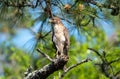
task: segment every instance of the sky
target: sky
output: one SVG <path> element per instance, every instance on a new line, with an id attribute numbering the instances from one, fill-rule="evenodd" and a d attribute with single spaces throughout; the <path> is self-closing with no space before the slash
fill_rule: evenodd
<path id="1" fill-rule="evenodd" d="M 11 40 L 11 41 L 16 47 L 24 50 L 28 50 L 28 52 L 34 49 L 34 45 L 36 42 L 35 38 L 34 40 L 34 36 L 33 34 L 30 30 L 23 28 L 19 28 L 18 30 L 17 28 L 17 32 L 16 34 Z M 101 27 L 103 28 L 105 32 L 108 37 L 111 36 L 114 31 L 115 31 L 114 26 L 111 21 L 103 19 L 96 19 L 97 24 L 96 25 Z M 9 38 L 9 34 L 7 34 L 0 32 L 0 47 L 1 47 L 3 42 L 6 42 L 5 46 L 6 44 L 6 47 L 9 43 L 8 44 Z M 76 39 L 82 38 L 81 39 L 80 41 L 84 41 L 85 39 L 85 37 L 81 35 L 79 37 L 78 35 L 78 31 L 76 29 L 72 28 L 73 29 L 74 29 L 71 33 L 71 29 L 69 29 L 70 34 L 74 36 L 75 36 Z M 37 33 L 40 26 L 41 22 L 40 23 L 36 23 L 32 26 L 31 30 L 32 28 L 34 32 Z M 36 11 L 38 10 L 30 10 L 30 13 L 34 15 L 31 16 L 34 18 L 36 18 L 40 16 L 37 14 L 41 13 Z M 3 62 L 3 57 L 2 59 L 3 56 L 0 55 L 0 76 L 2 72 L 1 63 L 2 60 Z M 71 27 L 70 25 L 63 21 L 63 22 L 67 28 Z M 65 3 L 71 2 L 69 0 L 65 0 Z M 55 13 L 57 13 L 57 10 L 54 10 Z M 1 48 L 0 50 L 1 52 Z M 47 24 L 46 25 L 47 27 Z"/>
<path id="2" fill-rule="evenodd" d="M 24 28 L 19 28 L 21 29 L 17 29 L 17 33 L 16 34 L 13 38 L 12 40 L 13 44 L 19 48 L 26 48 L 24 49 L 29 48 L 26 46 L 29 45 L 27 46 L 33 45 L 29 43 L 35 43 L 33 42 L 28 42 L 27 44 L 27 40 L 28 41 L 34 37 L 33 33 L 29 30 Z M 98 19 L 96 20 L 97 24 L 95 25 L 102 27 L 103 28 L 105 32 L 108 37 L 111 36 L 114 31 L 114 27 L 113 24 L 108 20 Z M 4 33 L 0 33 L 0 44 L 4 43 L 3 42 L 8 40 L 8 35 Z M 84 41 L 85 38 L 81 36 L 79 36 L 78 36 L 78 31 L 74 29 L 74 31 L 72 32 L 70 32 L 70 28 L 69 31 L 71 34 L 72 36 L 72 34 L 77 38 L 75 39 L 79 39 L 79 37 L 81 38 L 81 41 Z M 38 32 L 38 28 L 40 27 L 40 23 L 36 23 L 31 29 L 36 33 Z M 68 23 L 62 22 L 66 25 L 65 26 L 71 26 L 67 24 Z M 68 28 L 70 27 L 66 27 Z M 25 45 L 26 43 L 27 45 Z M 27 47 L 24 47 L 25 46 Z"/>

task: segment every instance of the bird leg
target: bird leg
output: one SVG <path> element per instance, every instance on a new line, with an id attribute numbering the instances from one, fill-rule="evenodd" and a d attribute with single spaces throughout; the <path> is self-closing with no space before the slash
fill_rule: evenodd
<path id="1" fill-rule="evenodd" d="M 59 58 L 60 53 L 57 49 L 55 57 L 58 58 Z"/>

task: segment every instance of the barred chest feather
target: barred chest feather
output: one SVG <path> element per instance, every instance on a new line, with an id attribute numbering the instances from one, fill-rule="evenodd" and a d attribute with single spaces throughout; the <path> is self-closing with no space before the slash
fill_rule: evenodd
<path id="1" fill-rule="evenodd" d="M 53 40 L 57 42 L 57 41 L 64 42 L 65 40 L 64 32 L 63 32 L 65 28 L 63 26 L 56 24 L 54 27 L 54 33 L 55 31 L 53 38 Z M 58 41 L 58 39 L 59 39 L 59 40 Z"/>

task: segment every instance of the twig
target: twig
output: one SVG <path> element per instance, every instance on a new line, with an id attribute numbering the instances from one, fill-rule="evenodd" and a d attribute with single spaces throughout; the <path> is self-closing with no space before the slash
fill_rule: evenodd
<path id="1" fill-rule="evenodd" d="M 62 79 L 65 75 L 65 74 L 71 70 L 72 69 L 80 65 L 89 61 L 90 61 L 92 60 L 88 58 L 86 59 L 85 59 L 80 62 L 76 64 L 72 65 L 65 70 L 61 75 L 59 79 Z"/>
<path id="2" fill-rule="evenodd" d="M 77 66 L 86 62 L 90 61 L 92 60 L 88 58 L 84 60 L 83 60 L 80 62 L 71 66 L 64 71 L 67 72 L 74 68 L 74 67 L 78 67 Z"/>
<path id="3" fill-rule="evenodd" d="M 92 4 L 98 7 L 100 7 L 110 9 L 115 9 L 117 7 L 113 5 L 108 5 L 97 2 L 94 0 L 85 0 L 85 2 Z"/>
<path id="4" fill-rule="evenodd" d="M 38 5 L 39 1 L 39 0 L 37 0 L 35 5 L 34 6 L 35 9 Z"/>
<path id="5" fill-rule="evenodd" d="M 43 38 L 44 38 L 52 32 L 50 31 L 44 35 Z"/>
<path id="6" fill-rule="evenodd" d="M 120 75 L 120 70 L 118 72 L 117 71 L 115 75 L 116 77 L 119 73 Z"/>
<path id="7" fill-rule="evenodd" d="M 67 19 L 63 18 L 59 18 L 63 20 L 64 20 L 70 24 L 74 25 L 76 24 L 72 22 Z"/>
<path id="8" fill-rule="evenodd" d="M 96 50 L 92 48 L 87 48 L 90 50 L 94 52 L 104 61 L 104 60 L 101 54 Z"/>
<path id="9" fill-rule="evenodd" d="M 53 62 L 53 59 L 48 56 L 48 55 L 44 53 L 38 48 L 36 50 L 43 56 L 49 60 L 49 61 Z"/>
<path id="10" fill-rule="evenodd" d="M 120 61 L 120 58 L 117 59 L 110 62 L 109 63 L 109 64 L 113 64 L 112 63 Z"/>

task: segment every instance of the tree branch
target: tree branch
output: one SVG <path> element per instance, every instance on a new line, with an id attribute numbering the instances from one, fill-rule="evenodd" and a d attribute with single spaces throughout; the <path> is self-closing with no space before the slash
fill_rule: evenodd
<path id="1" fill-rule="evenodd" d="M 85 0 L 85 2 L 95 5 L 98 7 L 100 7 L 110 9 L 115 9 L 117 7 L 113 5 L 108 5 L 99 3 L 93 0 Z"/>
<path id="2" fill-rule="evenodd" d="M 101 54 L 98 54 L 100 53 L 96 50 L 92 48 L 87 48 L 90 50 L 94 52 L 103 60 L 103 58 Z"/>
<path id="3" fill-rule="evenodd" d="M 45 0 L 47 11 L 49 15 L 50 18 L 53 18 L 53 15 L 51 9 L 51 0 Z"/>
<path id="4" fill-rule="evenodd" d="M 61 57 L 60 57 L 54 60 L 54 62 L 49 63 L 51 64 L 46 65 L 42 68 L 38 70 L 34 70 L 36 71 L 30 72 L 29 75 L 28 73 L 24 79 L 45 79 L 50 75 L 56 71 L 63 69 L 64 65 L 67 63 L 68 60 L 69 59 L 63 56 Z"/>
<path id="5" fill-rule="evenodd" d="M 62 79 L 66 74 L 68 72 L 72 69 L 80 65 L 89 61 L 90 61 L 92 60 L 88 58 L 86 59 L 85 59 L 80 62 L 69 67 L 62 73 L 59 79 Z"/>
<path id="6" fill-rule="evenodd" d="M 29 7 L 36 8 L 38 6 L 39 0 L 37 0 L 35 5 L 33 5 L 33 4 L 29 2 L 25 3 L 25 2 L 15 4 L 11 3 L 8 1 L 0 1 L 3 3 L 8 6 L 13 7 L 19 7 L 17 8 L 25 7 Z"/>
<path id="7" fill-rule="evenodd" d="M 115 75 L 116 77 L 119 73 L 120 75 L 120 70 L 118 72 L 117 71 Z"/>
<path id="8" fill-rule="evenodd" d="M 109 64 L 113 64 L 112 63 L 120 61 L 120 58 L 117 59 L 110 62 L 109 63 Z"/>
<path id="9" fill-rule="evenodd" d="M 39 49 L 37 48 L 36 50 L 43 56 L 49 60 L 49 61 L 53 62 L 53 59 L 48 56 L 48 55 L 44 53 Z"/>

